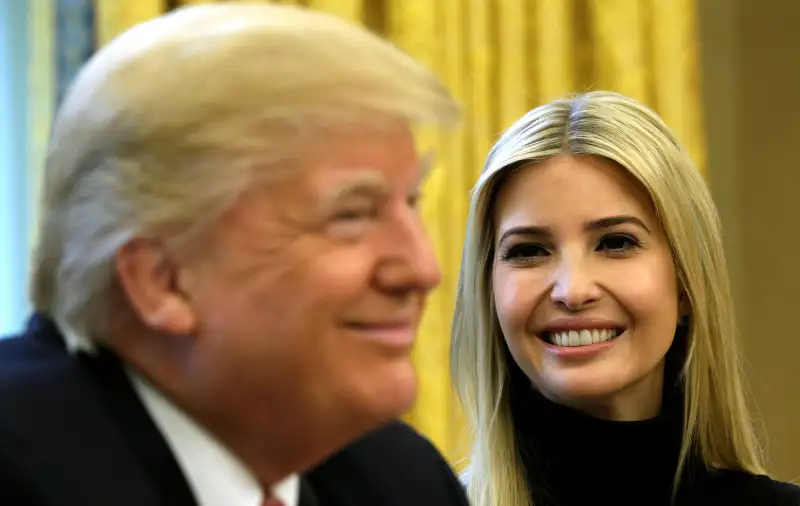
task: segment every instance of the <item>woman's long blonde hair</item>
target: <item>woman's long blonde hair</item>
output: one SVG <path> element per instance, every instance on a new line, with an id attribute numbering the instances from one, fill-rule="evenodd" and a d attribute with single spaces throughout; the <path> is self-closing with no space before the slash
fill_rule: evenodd
<path id="1" fill-rule="evenodd" d="M 695 448 L 705 465 L 765 474 L 762 458 L 745 397 L 729 279 L 721 239 L 721 228 L 717 211 L 702 176 L 668 127 L 653 111 L 631 99 L 611 92 L 593 92 L 558 100 L 532 110 L 508 129 L 490 151 L 472 196 L 456 302 L 451 345 L 451 375 L 472 430 L 471 462 L 466 474 L 468 493 L 474 506 L 527 506 L 533 502 L 514 437 L 510 411 L 508 372 L 505 350 L 491 291 L 491 276 L 494 253 L 493 201 L 502 182 L 515 168 L 562 154 L 589 155 L 611 159 L 637 179 L 649 193 L 670 244 L 681 291 L 687 296 L 691 313 L 683 378 L 685 399 L 684 436 L 674 483 L 676 487 L 689 455 Z"/>

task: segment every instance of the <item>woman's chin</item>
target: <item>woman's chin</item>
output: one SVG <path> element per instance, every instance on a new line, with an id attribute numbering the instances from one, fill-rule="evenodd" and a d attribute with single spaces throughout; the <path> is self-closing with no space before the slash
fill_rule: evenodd
<path id="1" fill-rule="evenodd" d="M 626 388 L 627 383 L 624 379 L 597 372 L 571 370 L 573 371 L 559 371 L 553 374 L 548 374 L 537 382 L 539 390 L 547 397 L 562 404 L 589 403 L 597 403 L 607 401 Z"/>
<path id="2" fill-rule="evenodd" d="M 555 402 L 573 407 L 602 404 L 612 402 L 615 394 L 614 390 L 610 388 L 604 388 L 597 386 L 572 385 L 553 388 L 543 391 L 544 395 Z"/>
<path id="3" fill-rule="evenodd" d="M 554 374 L 539 382 L 537 387 L 544 396 L 557 404 L 565 405 L 599 418 L 613 420 L 641 420 L 657 415 L 661 398 L 661 381 L 655 381 L 657 372 L 639 380 L 606 372 L 602 374 L 577 374 L 578 371 L 561 372 L 563 374 Z M 654 381 L 648 381 L 651 376 Z"/>

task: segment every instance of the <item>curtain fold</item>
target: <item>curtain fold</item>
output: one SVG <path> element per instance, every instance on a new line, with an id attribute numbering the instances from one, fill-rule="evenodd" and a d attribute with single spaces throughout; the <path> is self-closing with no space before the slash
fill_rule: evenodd
<path id="1" fill-rule="evenodd" d="M 534 88 L 525 107 L 546 102 L 571 92 L 580 91 L 576 78 L 582 61 L 574 56 L 580 44 L 576 43 L 580 36 L 585 36 L 577 22 L 573 1 L 542 1 L 530 3 L 529 10 L 530 15 L 528 28 L 530 32 L 528 38 L 531 43 L 534 63 L 529 72 L 529 78 Z M 590 46 L 589 41 L 585 40 L 582 48 L 585 52 Z M 513 118 L 506 126 L 513 122 L 517 118 Z"/>
<path id="2" fill-rule="evenodd" d="M 430 296 L 413 356 L 418 376 L 419 390 L 415 408 L 407 415 L 406 420 L 442 447 L 450 447 L 454 432 L 449 417 L 454 412 L 452 395 L 449 386 L 449 371 L 447 367 L 448 340 L 441 337 L 449 335 L 449 320 L 447 316 L 451 311 L 452 290 L 439 289 Z M 440 68 L 447 55 L 437 40 L 439 36 L 442 15 L 441 4 L 433 3 L 426 0 L 393 0 L 388 3 L 386 35 L 399 46 L 432 69 Z M 453 250 L 452 237 L 448 221 L 438 217 L 443 216 L 442 204 L 448 202 L 448 193 L 452 187 L 449 173 L 442 167 L 452 165 L 443 149 L 446 136 L 441 132 L 428 132 L 422 131 L 418 140 L 422 150 L 433 150 L 437 156 L 435 165 L 423 189 L 422 212 L 440 262 L 445 263 Z M 443 273 L 443 286 L 451 287 L 455 281 L 452 269 L 444 268 Z M 437 412 L 440 416 L 429 416 Z"/>
<path id="3" fill-rule="evenodd" d="M 648 14 L 648 2 L 632 2 L 628 0 L 590 0 L 589 6 L 594 45 L 594 64 L 596 80 L 595 86 L 601 89 L 613 89 L 638 100 L 648 103 L 649 95 L 648 79 L 650 75 L 645 45 L 646 32 L 650 20 Z"/>
<path id="4" fill-rule="evenodd" d="M 364 15 L 364 0 L 307 0 L 306 4 L 312 8 L 330 13 L 351 21 L 355 21 L 361 23 L 365 22 Z"/>
<path id="5" fill-rule="evenodd" d="M 57 83 L 64 80 L 59 78 L 56 71 L 55 36 L 56 12 L 53 0 L 41 0 L 29 4 L 29 24 L 28 87 L 27 110 L 29 128 L 27 135 L 28 208 L 31 224 L 36 222 L 41 181 L 40 175 L 44 163 L 52 116 L 55 107 Z M 35 244 L 37 238 L 33 229 L 29 233 L 29 244 Z"/>
<path id="6" fill-rule="evenodd" d="M 671 128 L 675 129 L 684 145 L 696 164 L 702 169 L 706 168 L 707 160 L 703 122 L 699 63 L 700 51 L 697 33 L 698 27 L 696 0 L 672 0 L 664 2 L 652 0 L 651 16 L 653 20 L 651 24 L 652 34 L 652 78 L 654 95 L 651 99 L 651 103 Z"/>
<path id="7" fill-rule="evenodd" d="M 465 427 L 448 376 L 450 326 L 461 256 L 470 190 L 480 171 L 483 159 L 500 132 L 533 107 L 567 94 L 595 89 L 618 90 L 651 106 L 664 117 L 702 170 L 706 161 L 699 82 L 696 0 L 282 0 L 277 3 L 306 5 L 370 27 L 425 63 L 438 74 L 465 108 L 462 126 L 453 133 L 420 132 L 420 144 L 435 151 L 437 164 L 426 184 L 422 211 L 443 269 L 443 285 L 432 294 L 413 356 L 420 378 L 420 398 L 406 419 L 431 439 L 455 465 L 466 453 Z M 208 3 L 214 0 L 135 0 L 28 0 L 35 8 L 34 50 L 40 57 L 32 66 L 31 129 L 32 172 L 39 170 L 52 107 L 77 69 L 95 49 L 135 23 L 157 16 L 175 4 Z M 55 17 L 53 33 L 42 28 L 48 16 Z M 41 6 L 56 3 L 50 14 Z M 46 51 L 53 51 L 54 58 L 41 57 Z"/>
<path id="8" fill-rule="evenodd" d="M 97 15 L 95 28 L 98 47 L 101 47 L 121 33 L 139 23 L 155 17 L 165 12 L 167 5 L 166 0 L 136 0 L 132 1 L 108 0 L 94 0 Z"/>
<path id="9" fill-rule="evenodd" d="M 82 65 L 94 53 L 95 43 L 95 33 L 94 29 L 95 7 L 92 0 L 55 0 L 56 4 L 55 30 L 56 70 L 56 103 L 59 103 L 68 86 Z"/>
<path id="10" fill-rule="evenodd" d="M 525 0 L 507 0 L 497 2 L 497 7 L 495 12 L 497 29 L 495 65 L 497 69 L 497 98 L 492 107 L 497 115 L 498 127 L 502 129 L 513 123 L 531 102 L 531 75 L 535 76 L 530 67 L 532 53 L 528 39 L 529 29 L 529 3 Z"/>

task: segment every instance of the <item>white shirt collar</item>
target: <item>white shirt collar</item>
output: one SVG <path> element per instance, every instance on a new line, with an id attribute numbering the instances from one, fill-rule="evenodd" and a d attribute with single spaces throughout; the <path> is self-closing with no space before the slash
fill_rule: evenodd
<path id="1" fill-rule="evenodd" d="M 255 478 L 242 462 L 204 428 L 195 422 L 176 406 L 168 400 L 152 385 L 129 369 L 128 373 L 137 392 L 146 408 L 167 441 L 192 488 L 199 506 L 262 506 L 263 494 Z M 273 487 L 272 494 L 287 506 L 297 506 L 299 499 L 299 476 L 292 475 Z"/>

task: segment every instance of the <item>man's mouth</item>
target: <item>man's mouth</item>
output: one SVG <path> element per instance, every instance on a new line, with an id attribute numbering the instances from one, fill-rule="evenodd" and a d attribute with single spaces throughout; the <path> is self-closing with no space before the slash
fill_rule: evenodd
<path id="1" fill-rule="evenodd" d="M 413 344 L 416 336 L 416 327 L 411 320 L 406 321 L 370 322 L 353 322 L 346 324 L 346 328 L 368 338 L 371 341 L 395 348 L 409 349 Z"/>
<path id="2" fill-rule="evenodd" d="M 559 331 L 545 332 L 538 336 L 547 343 L 552 345 L 564 347 L 578 347 L 601 343 L 614 339 L 624 332 L 624 328 L 588 328 L 584 329 L 575 329 Z"/>

